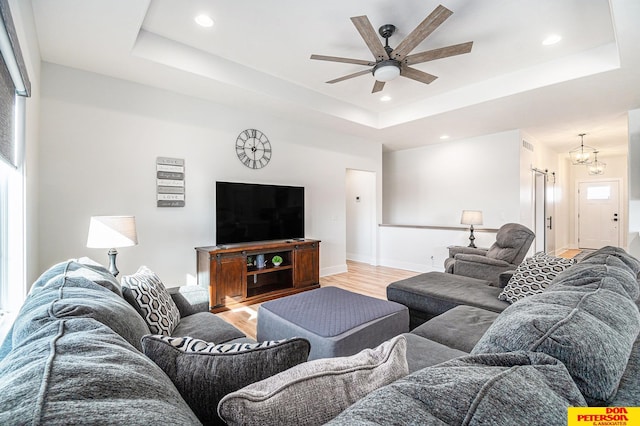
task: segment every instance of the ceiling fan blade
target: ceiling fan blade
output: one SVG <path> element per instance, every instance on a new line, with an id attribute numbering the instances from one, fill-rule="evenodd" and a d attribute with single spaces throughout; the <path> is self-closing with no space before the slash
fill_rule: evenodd
<path id="1" fill-rule="evenodd" d="M 375 93 L 383 90 L 385 83 L 386 82 L 379 81 L 375 80 L 377 81 L 374 84 L 373 89 L 371 93 Z"/>
<path id="2" fill-rule="evenodd" d="M 389 56 L 375 30 L 366 16 L 358 16 L 356 17 L 352 17 L 351 20 L 377 61 L 383 59 L 389 59 Z"/>
<path id="3" fill-rule="evenodd" d="M 406 56 L 419 44 L 445 21 L 453 12 L 440 4 L 437 8 L 419 24 L 397 47 L 393 52 L 392 55 L 394 59 L 401 60 Z"/>
<path id="4" fill-rule="evenodd" d="M 327 61 L 354 64 L 360 65 L 371 66 L 375 65 L 375 62 L 368 61 L 364 60 L 355 59 L 321 55 L 317 55 L 313 54 L 310 59 Z"/>
<path id="5" fill-rule="evenodd" d="M 352 78 L 367 74 L 367 73 L 371 73 L 371 69 L 366 69 L 368 70 L 365 70 L 354 73 L 332 80 L 325 82 L 331 84 L 346 80 Z"/>
<path id="6" fill-rule="evenodd" d="M 409 55 L 405 58 L 407 65 L 412 65 L 453 56 L 469 53 L 472 49 L 473 41 L 459 44 L 431 50 L 419 53 Z"/>
<path id="7" fill-rule="evenodd" d="M 401 72 L 401 76 L 405 77 L 427 84 L 429 84 L 434 81 L 438 77 L 431 74 L 418 70 L 414 68 L 406 67 L 402 67 Z"/>

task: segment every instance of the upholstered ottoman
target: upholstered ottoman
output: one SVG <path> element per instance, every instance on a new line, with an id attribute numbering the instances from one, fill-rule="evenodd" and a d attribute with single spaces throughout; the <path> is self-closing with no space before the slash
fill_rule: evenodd
<path id="1" fill-rule="evenodd" d="M 391 338 L 409 330 L 409 315 L 407 307 L 401 304 L 354 293 L 335 287 L 324 287 L 263 303 L 258 310 L 257 341 L 275 340 L 297 336 L 306 338 L 312 343 L 309 359 L 313 359 L 353 355 L 365 348 L 372 348 Z"/>

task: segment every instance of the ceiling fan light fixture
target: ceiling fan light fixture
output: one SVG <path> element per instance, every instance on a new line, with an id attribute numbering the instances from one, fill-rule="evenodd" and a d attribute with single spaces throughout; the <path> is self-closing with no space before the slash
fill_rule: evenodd
<path id="1" fill-rule="evenodd" d="M 373 72 L 374 77 L 377 81 L 386 82 L 390 81 L 396 78 L 400 75 L 400 64 L 395 60 L 384 60 L 375 65 Z"/>
<path id="2" fill-rule="evenodd" d="M 599 161 L 597 156 L 598 152 L 599 151 L 595 151 L 594 154 L 595 159 L 594 160 L 592 164 L 588 165 L 587 166 L 587 170 L 589 175 L 603 175 L 606 168 L 606 163 Z"/>
<path id="3" fill-rule="evenodd" d="M 581 136 L 581 145 L 575 148 L 569 152 L 571 163 L 574 165 L 589 165 L 593 163 L 593 155 L 596 151 L 596 149 L 592 147 L 584 145 L 584 137 L 586 134 L 582 133 L 577 136 Z"/>

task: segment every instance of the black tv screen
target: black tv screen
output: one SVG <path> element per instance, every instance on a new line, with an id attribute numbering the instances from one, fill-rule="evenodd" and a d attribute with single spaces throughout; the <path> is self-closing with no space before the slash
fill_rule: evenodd
<path id="1" fill-rule="evenodd" d="M 216 182 L 216 241 L 217 245 L 246 242 L 300 238 L 304 238 L 304 187 L 225 182 Z"/>

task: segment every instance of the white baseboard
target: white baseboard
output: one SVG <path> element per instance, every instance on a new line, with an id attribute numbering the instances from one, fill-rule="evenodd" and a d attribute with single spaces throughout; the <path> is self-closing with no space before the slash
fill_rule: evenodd
<path id="1" fill-rule="evenodd" d="M 346 253 L 346 259 L 352 261 L 365 263 L 374 265 L 374 259 L 370 256 L 353 253 Z"/>
<path id="2" fill-rule="evenodd" d="M 321 277 L 338 274 L 347 272 L 348 271 L 346 263 L 342 265 L 340 265 L 322 268 L 320 271 L 320 275 Z"/>
<path id="3" fill-rule="evenodd" d="M 406 270 L 420 272 L 444 272 L 444 268 L 442 267 L 429 266 L 424 264 L 419 264 L 408 262 L 404 262 L 395 260 L 381 259 L 379 265 L 393 268 Z"/>

